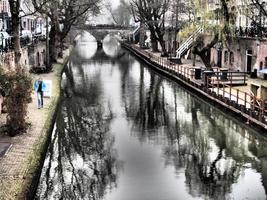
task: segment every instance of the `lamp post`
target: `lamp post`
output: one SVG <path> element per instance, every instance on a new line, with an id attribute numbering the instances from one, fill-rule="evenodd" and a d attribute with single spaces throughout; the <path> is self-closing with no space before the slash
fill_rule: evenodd
<path id="1" fill-rule="evenodd" d="M 48 16 L 46 16 L 46 70 L 50 68 L 50 64 L 49 49 L 49 27 L 48 20 Z"/>

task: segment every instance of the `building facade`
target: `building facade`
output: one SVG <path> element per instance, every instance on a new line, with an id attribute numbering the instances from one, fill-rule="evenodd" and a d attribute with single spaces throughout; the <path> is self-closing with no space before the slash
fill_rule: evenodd
<path id="1" fill-rule="evenodd" d="M 20 16 L 22 16 L 21 21 L 21 30 L 25 30 L 34 33 L 37 27 L 39 27 L 44 24 L 45 24 L 45 19 L 41 17 L 43 16 L 37 15 L 31 15 L 32 12 L 33 14 L 34 9 L 32 4 L 29 2 L 31 1 L 23 0 L 21 2 L 21 9 Z M 10 8 L 8 0 L 1 0 L 0 3 L 0 30 L 8 32 L 10 34 L 12 33 L 11 26 L 11 17 Z"/>

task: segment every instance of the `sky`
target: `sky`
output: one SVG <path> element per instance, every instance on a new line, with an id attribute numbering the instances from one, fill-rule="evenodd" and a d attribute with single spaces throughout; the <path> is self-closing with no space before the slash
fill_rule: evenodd
<path id="1" fill-rule="evenodd" d="M 91 20 L 92 22 L 90 23 L 92 23 L 99 24 L 97 23 L 105 24 L 109 24 L 113 23 L 113 21 L 109 11 L 105 8 L 103 8 L 102 12 L 103 13 L 96 17 L 95 17 Z M 105 5 L 109 4 L 112 6 L 112 10 L 113 9 L 117 8 L 120 3 L 120 0 L 104 0 L 104 3 Z"/>

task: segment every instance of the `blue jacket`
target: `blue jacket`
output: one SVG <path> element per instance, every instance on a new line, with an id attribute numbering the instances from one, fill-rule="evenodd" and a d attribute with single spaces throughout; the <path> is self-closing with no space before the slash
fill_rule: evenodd
<path id="1" fill-rule="evenodd" d="M 36 92 L 37 92 L 39 85 L 39 81 L 37 80 L 36 79 L 34 87 Z M 42 83 L 42 92 L 45 91 L 46 87 L 45 83 L 43 82 L 45 81 L 41 81 Z"/>

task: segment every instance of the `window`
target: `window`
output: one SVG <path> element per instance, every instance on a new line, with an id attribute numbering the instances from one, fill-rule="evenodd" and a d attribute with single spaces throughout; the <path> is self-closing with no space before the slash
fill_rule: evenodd
<path id="1" fill-rule="evenodd" d="M 233 64 L 234 62 L 234 53 L 232 52 L 230 52 L 230 64 Z"/>
<path id="2" fill-rule="evenodd" d="M 7 7 L 6 3 L 8 2 L 4 1 L 3 2 L 3 12 L 7 12 Z"/>
<path id="3" fill-rule="evenodd" d="M 228 51 L 225 51 L 224 54 L 224 63 L 227 63 L 228 61 Z"/>

